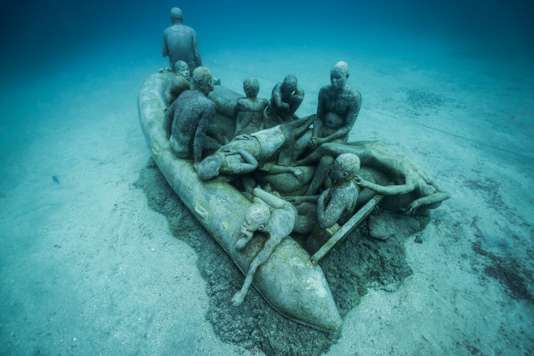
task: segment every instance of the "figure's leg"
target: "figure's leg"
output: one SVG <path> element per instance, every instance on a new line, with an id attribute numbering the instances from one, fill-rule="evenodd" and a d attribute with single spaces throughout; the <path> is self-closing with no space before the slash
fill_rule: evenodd
<path id="1" fill-rule="evenodd" d="M 322 185 L 324 182 L 332 165 L 334 162 L 334 158 L 331 156 L 322 156 L 320 160 L 319 164 L 315 172 L 311 182 L 305 194 L 306 195 L 314 195 Z"/>
<path id="2" fill-rule="evenodd" d="M 298 212 L 297 218 L 295 223 L 294 232 L 301 234 L 307 234 L 311 232 L 313 228 L 313 226 L 317 224 L 316 213 L 316 208 L 315 204 L 306 202 L 296 205 L 295 206 Z"/>
<path id="3" fill-rule="evenodd" d="M 322 145 L 318 147 L 307 156 L 301 159 L 296 161 L 295 164 L 297 166 L 302 166 L 309 165 L 319 160 L 324 154 L 323 146 Z"/>
<path id="4" fill-rule="evenodd" d="M 269 259 L 271 255 L 282 240 L 276 240 L 268 239 L 262 249 L 257 255 L 251 263 L 241 290 L 236 293 L 232 299 L 233 306 L 237 306 L 242 304 L 247 293 L 252 283 L 254 275 L 258 268 L 263 264 Z"/>

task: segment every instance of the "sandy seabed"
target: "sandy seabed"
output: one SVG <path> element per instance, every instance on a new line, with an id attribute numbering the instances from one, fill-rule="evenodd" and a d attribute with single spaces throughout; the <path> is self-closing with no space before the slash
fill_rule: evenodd
<path id="1" fill-rule="evenodd" d="M 16 85 L 2 84 L 0 136 L 2 141 L 0 195 L 0 354 L 229 354 L 287 353 L 346 355 L 471 355 L 523 355 L 534 354 L 534 217 L 534 118 L 534 73 L 520 62 L 509 65 L 449 49 L 432 47 L 396 57 L 350 51 L 330 51 L 307 48 L 289 50 L 213 52 L 206 56 L 206 63 L 227 87 L 240 91 L 242 78 L 258 76 L 264 97 L 284 74 L 296 73 L 307 94 L 299 114 L 314 112 L 318 88 L 328 82 L 328 68 L 340 58 L 351 64 L 350 85 L 363 93 L 363 108 L 351 136 L 353 140 L 377 139 L 400 147 L 453 197 L 433 213 L 432 221 L 420 235 L 421 245 L 409 236 L 396 245 L 390 275 L 396 287 L 390 288 L 384 280 L 362 286 L 359 275 L 329 277 L 353 282 L 337 295 L 354 296 L 341 302 L 345 321 L 340 334 L 331 339 L 275 316 L 254 291 L 248 297 L 242 315 L 224 304 L 243 279 L 215 243 L 198 243 L 207 236 L 175 198 L 167 198 L 168 189 L 151 163 L 137 119 L 136 93 L 145 77 L 162 65 L 157 58 L 141 61 L 130 55 L 123 67 L 100 60 L 101 54 L 70 59 L 68 66 L 32 75 Z M 350 261 L 342 252 L 362 247 L 351 241 L 339 247 L 338 257 Z"/>

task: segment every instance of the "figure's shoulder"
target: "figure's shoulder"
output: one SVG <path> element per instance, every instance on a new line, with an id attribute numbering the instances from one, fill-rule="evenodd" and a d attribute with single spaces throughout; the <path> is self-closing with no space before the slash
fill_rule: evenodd
<path id="1" fill-rule="evenodd" d="M 182 25 L 184 30 L 194 35 L 196 35 L 196 31 L 191 27 L 186 25 Z"/>
<path id="2" fill-rule="evenodd" d="M 353 102 L 360 103 L 361 101 L 361 93 L 357 90 L 347 86 L 344 91 L 344 97 L 348 98 L 349 100 Z"/>

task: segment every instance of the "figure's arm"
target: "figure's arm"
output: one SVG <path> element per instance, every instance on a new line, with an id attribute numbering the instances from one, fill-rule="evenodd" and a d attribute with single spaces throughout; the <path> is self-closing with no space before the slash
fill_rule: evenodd
<path id="1" fill-rule="evenodd" d="M 440 203 L 450 198 L 450 195 L 446 193 L 442 192 L 439 192 L 423 197 L 416 200 L 411 203 L 408 209 L 409 214 L 410 213 L 422 206 L 435 204 Z"/>
<path id="2" fill-rule="evenodd" d="M 292 96 L 291 105 L 291 113 L 294 114 L 297 110 L 301 104 L 303 100 L 305 94 L 303 90 L 299 89 L 297 89 L 296 94 L 295 92 Z"/>
<path id="3" fill-rule="evenodd" d="M 163 38 L 162 55 L 164 57 L 170 56 L 169 55 L 169 51 L 165 34 L 164 32 Z"/>
<path id="4" fill-rule="evenodd" d="M 309 195 L 307 196 L 287 196 L 286 198 L 288 201 L 296 204 L 305 202 L 316 203 L 319 197 L 318 195 Z"/>
<path id="5" fill-rule="evenodd" d="M 318 104 L 317 108 L 316 119 L 314 122 L 312 134 L 312 138 L 317 138 L 319 135 L 321 129 L 322 123 L 325 113 L 325 106 L 324 102 L 325 98 L 325 93 L 323 89 L 321 89 L 318 96 Z"/>
<path id="6" fill-rule="evenodd" d="M 280 107 L 287 109 L 289 108 L 289 105 L 288 104 L 283 102 L 282 100 L 281 91 L 281 86 L 280 84 L 276 84 L 272 92 L 272 98 L 275 105 L 275 106 Z"/>
<path id="7" fill-rule="evenodd" d="M 238 170 L 234 173 L 239 174 L 244 174 L 249 173 L 257 169 L 258 165 L 258 163 L 255 157 L 247 151 L 242 149 L 237 152 L 241 155 L 242 159 L 243 157 L 244 162 L 240 164 Z"/>
<path id="8" fill-rule="evenodd" d="M 252 119 L 252 116 L 247 114 L 246 106 L 240 101 L 242 100 L 238 100 L 236 105 L 235 108 L 235 118 L 236 126 L 234 134 L 234 136 L 238 134 L 241 130 L 249 125 Z"/>
<path id="9" fill-rule="evenodd" d="M 273 174 L 290 173 L 296 176 L 300 176 L 303 172 L 301 170 L 295 167 L 285 166 L 279 165 L 272 163 L 267 163 L 260 167 L 260 170 Z"/>
<path id="10" fill-rule="evenodd" d="M 194 163 L 196 164 L 200 162 L 202 158 L 206 137 L 206 132 L 208 128 L 210 122 L 215 115 L 214 106 L 210 106 L 212 107 L 206 109 L 202 114 L 201 118 L 199 121 L 195 134 L 193 145 L 193 155 Z"/>
<path id="11" fill-rule="evenodd" d="M 412 192 L 415 188 L 415 184 L 409 184 L 409 183 L 402 185 L 392 185 L 384 186 L 370 182 L 365 180 L 360 177 L 356 177 L 355 181 L 358 185 L 363 187 L 368 188 L 380 194 L 385 195 L 398 195 Z"/>
<path id="12" fill-rule="evenodd" d="M 345 204 L 343 200 L 338 200 L 330 198 L 330 201 L 326 205 L 325 201 L 327 197 L 330 193 L 330 189 L 326 189 L 320 196 L 318 200 L 317 211 L 317 216 L 319 224 L 322 229 L 325 229 L 334 225 L 341 217 L 345 209 Z"/>
<path id="13" fill-rule="evenodd" d="M 201 58 L 199 53 L 197 41 L 196 32 L 193 32 L 193 54 L 196 67 L 201 66 L 202 64 Z"/>
<path id="14" fill-rule="evenodd" d="M 278 209 L 283 208 L 289 206 L 287 205 L 291 206 L 291 204 L 275 195 L 268 192 L 260 188 L 256 187 L 253 191 L 254 195 L 259 198 L 272 207 Z"/>

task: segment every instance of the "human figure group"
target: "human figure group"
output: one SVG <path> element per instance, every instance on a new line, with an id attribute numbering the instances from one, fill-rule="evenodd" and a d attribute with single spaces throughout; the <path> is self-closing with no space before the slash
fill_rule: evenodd
<path id="1" fill-rule="evenodd" d="M 210 93 L 214 88 L 214 80 L 210 71 L 201 65 L 195 31 L 182 23 L 184 13 L 175 7 L 171 11 L 172 25 L 164 31 L 163 54 L 169 58 L 169 66 L 183 84 L 180 92 L 166 111 L 171 123 L 170 145 L 178 158 L 191 159 L 200 180 L 207 181 L 221 176 L 240 189 L 252 202 L 244 219 L 235 247 L 239 251 L 244 250 L 255 231 L 266 232 L 270 237 L 251 264 L 242 289 L 233 299 L 235 305 L 242 303 L 257 268 L 266 261 L 283 239 L 293 233 L 308 235 L 315 229 L 325 230 L 341 225 L 355 213 L 362 197 L 359 191 L 366 189 L 385 195 L 412 195 L 404 209 L 412 213 L 425 213 L 448 198 L 430 179 L 402 162 L 391 163 L 388 159 L 373 155 L 360 146 L 349 144 L 348 139 L 361 108 L 361 93 L 348 87 L 349 67 L 345 61 L 338 61 L 330 70 L 330 84 L 323 86 L 319 91 L 316 115 L 300 118 L 296 113 L 305 95 L 294 75 L 288 75 L 274 86 L 270 100 L 258 98 L 259 84 L 258 79 L 248 78 L 243 83 L 244 96 L 237 100 L 232 116 L 235 126 L 232 137 L 221 137 L 210 130 L 210 126 L 217 118 L 216 104 L 210 98 Z M 380 166 L 395 172 L 405 172 L 399 185 L 383 186 L 360 177 L 361 163 L 378 159 Z"/>

